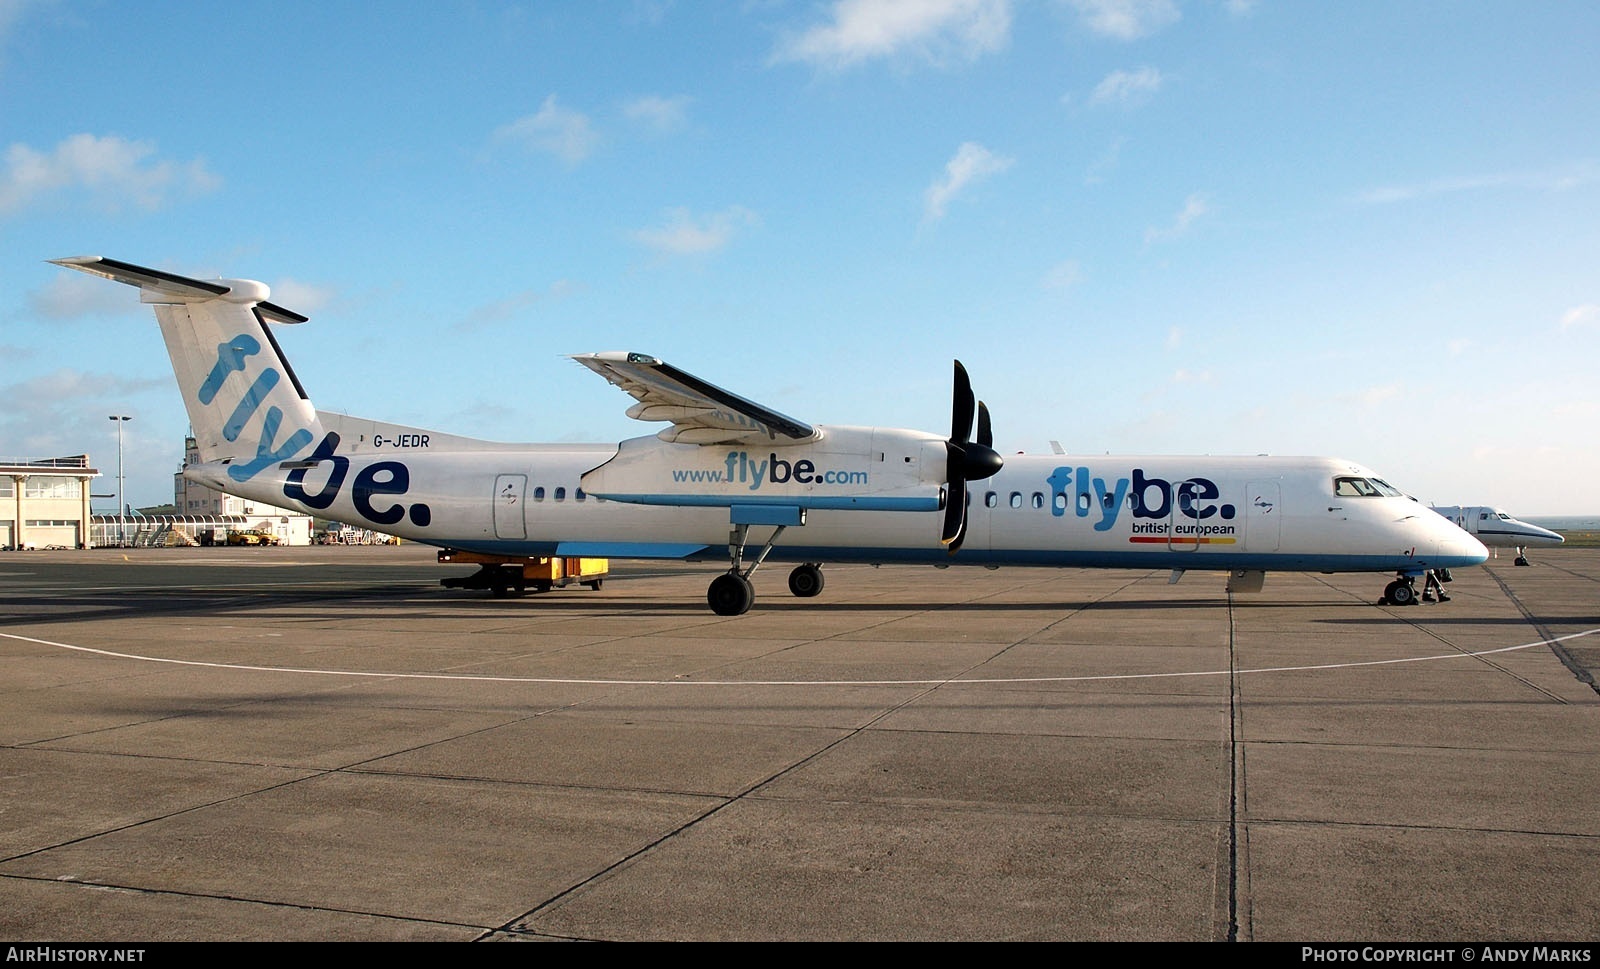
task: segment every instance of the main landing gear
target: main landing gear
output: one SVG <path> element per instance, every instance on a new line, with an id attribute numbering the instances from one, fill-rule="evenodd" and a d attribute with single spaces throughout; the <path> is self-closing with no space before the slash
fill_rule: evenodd
<path id="1" fill-rule="evenodd" d="M 824 577 L 819 563 L 805 563 L 794 568 L 789 575 L 788 582 L 789 589 L 794 596 L 802 598 L 814 597 L 820 594 L 824 586 Z"/>
<path id="2" fill-rule="evenodd" d="M 708 588 L 707 601 L 713 613 L 723 616 L 737 616 L 748 612 L 754 601 L 754 590 L 749 578 L 766 558 L 787 526 L 779 525 L 764 545 L 753 563 L 747 568 L 741 567 L 748 536 L 749 525 L 739 524 L 733 527 L 729 542 L 730 570 L 712 580 Z M 789 589 L 795 596 L 805 598 L 817 596 L 823 589 L 824 579 L 820 564 L 805 563 L 794 568 L 788 578 Z"/>
<path id="3" fill-rule="evenodd" d="M 1525 546 L 1516 547 L 1517 555 L 1514 561 L 1514 566 L 1525 567 L 1531 566 L 1531 563 L 1526 556 Z"/>

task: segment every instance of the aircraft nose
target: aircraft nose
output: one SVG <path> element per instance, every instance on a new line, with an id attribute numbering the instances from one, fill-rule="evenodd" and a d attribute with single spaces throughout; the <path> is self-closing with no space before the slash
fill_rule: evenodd
<path id="1" fill-rule="evenodd" d="M 1488 549 L 1477 538 L 1470 536 L 1464 536 L 1464 540 L 1460 554 L 1472 559 L 1474 564 L 1480 564 L 1486 561 L 1489 557 Z"/>
<path id="2" fill-rule="evenodd" d="M 1436 555 L 1442 560 L 1449 560 L 1452 567 L 1481 564 L 1490 557 L 1487 548 L 1476 538 L 1451 524 L 1446 523 L 1450 531 L 1440 535 L 1436 544 L 1437 550 Z"/>
<path id="3" fill-rule="evenodd" d="M 1550 544 L 1555 545 L 1564 544 L 1565 538 L 1560 533 L 1537 526 L 1528 526 L 1536 532 L 1534 538 L 1541 539 Z"/>
<path id="4" fill-rule="evenodd" d="M 1487 548 L 1475 537 L 1446 517 L 1440 515 L 1424 516 L 1422 523 L 1426 534 L 1421 544 L 1431 555 L 1436 567 L 1465 567 L 1484 563 L 1490 557 Z"/>

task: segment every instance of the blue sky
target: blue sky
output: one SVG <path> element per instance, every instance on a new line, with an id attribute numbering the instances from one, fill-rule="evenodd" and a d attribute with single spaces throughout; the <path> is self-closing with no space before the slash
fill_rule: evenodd
<path id="1" fill-rule="evenodd" d="M 1600 6 L 1590 3 L 1332 3 L 1033 0 L 513 3 L 200 3 L 0 0 L 0 456 L 82 453 L 115 474 L 114 413 L 125 413 L 129 501 L 168 502 L 187 422 L 153 322 L 131 290 L 48 266 L 44 259 L 94 253 L 192 275 L 262 279 L 278 302 L 313 318 L 279 337 L 318 407 L 499 440 L 617 440 L 655 430 L 622 415 L 630 400 L 563 355 L 597 350 L 638 349 L 806 421 L 948 430 L 950 359 L 962 358 L 993 414 L 1000 451 L 1089 453 L 1331 454 L 1362 462 L 1426 502 L 1500 504 L 1523 516 L 1600 510 L 1595 428 L 1600 421 Z"/>

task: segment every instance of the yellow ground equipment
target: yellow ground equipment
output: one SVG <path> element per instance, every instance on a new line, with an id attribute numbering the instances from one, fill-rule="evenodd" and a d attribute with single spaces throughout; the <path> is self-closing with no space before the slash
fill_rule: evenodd
<path id="1" fill-rule="evenodd" d="M 541 592 L 575 583 L 598 590 L 609 571 L 609 560 L 604 558 L 498 556 L 443 548 L 437 555 L 440 564 L 478 564 L 479 571 L 471 575 L 446 578 L 439 580 L 444 587 L 491 591 L 497 597 L 523 594 L 530 589 Z"/>

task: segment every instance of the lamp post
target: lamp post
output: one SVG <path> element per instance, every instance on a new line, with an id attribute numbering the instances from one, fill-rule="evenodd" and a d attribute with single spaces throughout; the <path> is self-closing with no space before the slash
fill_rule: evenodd
<path id="1" fill-rule="evenodd" d="M 123 424 L 132 419 L 128 415 L 111 415 L 107 418 L 116 423 L 118 438 L 118 478 L 117 497 L 118 527 L 117 543 L 120 548 L 125 545 L 125 534 L 123 492 Z"/>

